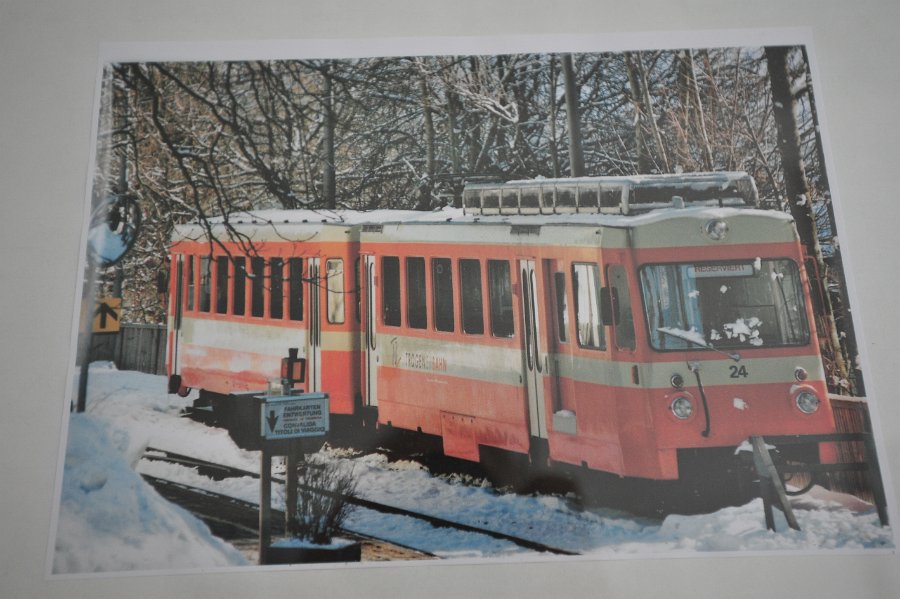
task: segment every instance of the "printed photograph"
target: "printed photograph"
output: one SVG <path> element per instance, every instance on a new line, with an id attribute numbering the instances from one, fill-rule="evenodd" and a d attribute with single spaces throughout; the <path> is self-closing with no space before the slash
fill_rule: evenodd
<path id="1" fill-rule="evenodd" d="M 77 349 L 72 366 L 50 569 L 53 575 L 189 571 L 247 567 L 334 568 L 396 563 L 732 555 L 742 552 L 884 552 L 895 547 L 866 388 L 833 205 L 854 211 L 854 200 L 832 189 L 808 45 L 636 49 L 627 51 L 482 53 L 334 58 L 109 62 L 101 65 Z"/>

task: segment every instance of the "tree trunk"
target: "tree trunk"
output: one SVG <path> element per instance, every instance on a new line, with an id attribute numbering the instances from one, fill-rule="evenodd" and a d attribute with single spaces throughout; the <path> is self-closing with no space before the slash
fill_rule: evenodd
<path id="1" fill-rule="evenodd" d="M 634 126 L 635 149 L 637 154 L 637 174 L 647 174 L 653 171 L 653 162 L 650 156 L 644 134 L 645 109 L 640 75 L 630 53 L 626 52 L 624 56 L 630 89 L 631 101 L 635 111 Z"/>
<path id="2" fill-rule="evenodd" d="M 560 177 L 560 168 L 557 141 L 556 119 L 558 114 L 556 93 L 558 81 L 555 56 L 551 55 L 550 62 L 550 77 L 548 99 L 549 97 L 549 147 L 552 170 L 552 177 L 556 178 Z"/>
<path id="3" fill-rule="evenodd" d="M 693 54 L 691 50 L 687 50 L 685 56 L 687 63 L 687 70 L 689 77 L 690 90 L 692 94 L 692 98 L 696 112 L 697 123 L 703 155 L 703 164 L 704 170 L 712 170 L 713 164 L 713 158 L 706 126 L 706 122 L 703 105 L 696 76 L 695 64 L 693 58 Z"/>
<path id="4" fill-rule="evenodd" d="M 419 198 L 416 206 L 416 210 L 427 210 L 431 209 L 435 170 L 435 134 L 432 113 L 430 92 L 423 65 L 420 69 L 420 78 L 419 83 L 423 114 L 423 131 L 426 154 L 425 171 L 419 186 Z"/>
<path id="5" fill-rule="evenodd" d="M 335 153 L 335 137 L 336 121 L 334 107 L 333 83 L 331 74 L 332 64 L 328 63 L 322 72 L 324 80 L 323 85 L 323 114 L 324 118 L 323 145 L 323 159 L 322 172 L 323 182 L 322 186 L 323 200 L 326 208 L 333 209 L 337 208 L 336 198 Z"/>
<path id="6" fill-rule="evenodd" d="M 570 173 L 572 177 L 584 176 L 585 169 L 581 135 L 581 128 L 578 97 L 579 89 L 575 80 L 575 73 L 571 54 L 562 54 L 562 62 L 566 101 L 570 164 Z"/>
<path id="7" fill-rule="evenodd" d="M 766 47 L 765 49 L 774 106 L 774 113 L 778 134 L 778 144 L 781 155 L 784 174 L 786 198 L 797 228 L 801 243 L 807 254 L 815 260 L 819 276 L 826 272 L 817 233 L 814 214 L 802 156 L 795 113 L 795 100 L 792 93 L 787 63 L 788 47 Z M 835 324 L 833 310 L 829 295 L 826 289 L 823 295 L 823 312 L 820 316 L 824 323 L 825 334 L 832 349 L 835 369 L 834 375 L 843 379 L 847 379 L 847 370 Z"/>
<path id="8" fill-rule="evenodd" d="M 457 176 L 461 174 L 461 162 L 459 148 L 459 142 L 457 132 L 457 105 L 458 101 L 455 95 L 448 86 L 446 93 L 446 102 L 448 135 L 451 164 L 453 175 Z"/>

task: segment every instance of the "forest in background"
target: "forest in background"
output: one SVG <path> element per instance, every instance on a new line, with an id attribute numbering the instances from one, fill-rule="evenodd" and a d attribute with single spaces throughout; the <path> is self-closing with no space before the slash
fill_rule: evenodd
<path id="1" fill-rule="evenodd" d="M 833 391 L 863 393 L 852 329 L 808 60 L 804 47 L 748 47 L 570 54 L 529 54 L 229 62 L 125 63 L 107 65 L 102 88 L 93 203 L 111 194 L 131 194 L 138 199 L 143 225 L 133 250 L 117 265 L 104 269 L 100 283 L 105 293 L 121 293 L 126 322 L 165 322 L 165 299 L 158 288 L 164 283 L 168 242 L 175 224 L 219 217 L 242 210 L 270 208 L 357 209 L 402 208 L 428 210 L 455 202 L 465 180 L 721 171 L 745 171 L 754 177 L 765 208 L 791 212 L 824 289 L 817 321 Z"/>

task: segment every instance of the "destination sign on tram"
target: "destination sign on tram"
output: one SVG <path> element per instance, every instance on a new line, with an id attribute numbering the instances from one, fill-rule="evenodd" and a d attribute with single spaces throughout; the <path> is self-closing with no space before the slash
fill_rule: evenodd
<path id="1" fill-rule="evenodd" d="M 753 264 L 699 264 L 689 266 L 687 271 L 688 277 L 693 278 L 746 277 L 754 275 L 755 272 Z"/>
<path id="2" fill-rule="evenodd" d="M 267 397 L 261 407 L 261 434 L 266 440 L 285 439 L 326 435 L 329 430 L 329 396 L 325 393 L 310 393 L 299 395 Z"/>

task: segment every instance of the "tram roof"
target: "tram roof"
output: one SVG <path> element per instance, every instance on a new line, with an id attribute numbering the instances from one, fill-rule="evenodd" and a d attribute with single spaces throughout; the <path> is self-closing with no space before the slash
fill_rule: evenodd
<path id="1" fill-rule="evenodd" d="M 433 211 L 385 210 L 364 211 L 309 209 L 279 210 L 275 209 L 238 212 L 209 220 L 212 225 L 226 225 L 246 230 L 247 226 L 304 225 L 310 226 L 323 225 L 354 226 L 451 224 L 514 225 L 580 225 L 598 227 L 633 228 L 671 218 L 702 214 L 709 217 L 730 216 L 734 211 L 755 208 L 759 200 L 752 177 L 742 172 L 702 172 L 694 173 L 514 180 L 510 181 L 468 181 L 463 192 L 463 208 L 444 208 Z M 190 231 L 194 228 L 189 225 L 181 231 Z"/>

